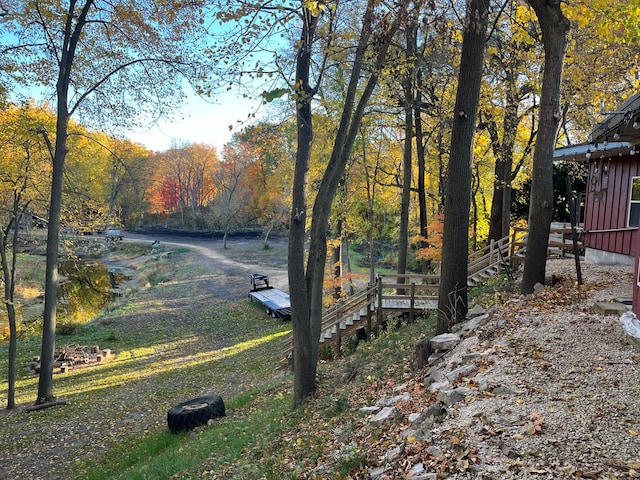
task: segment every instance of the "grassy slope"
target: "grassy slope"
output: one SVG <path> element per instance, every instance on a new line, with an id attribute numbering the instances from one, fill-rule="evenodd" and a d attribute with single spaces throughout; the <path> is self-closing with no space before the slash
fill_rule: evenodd
<path id="1" fill-rule="evenodd" d="M 415 339 L 430 332 L 434 323 L 425 320 L 403 329 L 386 332 L 379 339 L 360 346 L 348 358 L 319 365 L 319 393 L 305 410 L 291 411 L 291 376 L 274 376 L 282 334 L 290 327 L 266 316 L 246 301 L 223 305 L 204 294 L 193 303 L 193 292 L 203 292 L 210 275 L 195 255 L 180 253 L 159 257 L 138 267 L 143 277 L 156 285 L 141 290 L 110 312 L 57 343 L 94 344 L 117 351 L 117 358 L 105 365 L 55 377 L 56 395 L 70 399 L 71 405 L 27 416 L 29 427 L 25 428 L 23 414 L 0 415 L 0 430 L 15 439 L 5 453 L 10 456 L 47 457 L 57 438 L 64 438 L 60 458 L 44 478 L 134 479 L 139 478 L 212 478 L 267 479 L 295 478 L 314 467 L 317 460 L 327 454 L 327 429 L 338 429 L 353 423 L 356 405 L 375 401 L 376 391 L 369 388 L 394 365 L 405 365 Z M 223 394 L 227 408 L 227 417 L 183 435 L 170 435 L 165 426 L 166 409 L 182 400 L 207 392 Z M 32 401 L 36 390 L 36 379 L 22 376 L 19 382 L 18 402 Z M 336 468 L 337 479 L 362 466 L 367 459 L 351 455 Z M 21 362 L 37 352 L 37 341 L 33 340 L 20 342 Z M 6 372 L 6 350 L 0 351 L 0 369 Z"/>

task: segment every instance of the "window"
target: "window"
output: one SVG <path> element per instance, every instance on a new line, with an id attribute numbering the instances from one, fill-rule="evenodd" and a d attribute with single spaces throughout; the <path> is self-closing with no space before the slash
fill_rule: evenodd
<path id="1" fill-rule="evenodd" d="M 631 191 L 629 211 L 628 224 L 629 227 L 638 227 L 640 222 L 640 177 L 632 177 L 631 182 Z"/>

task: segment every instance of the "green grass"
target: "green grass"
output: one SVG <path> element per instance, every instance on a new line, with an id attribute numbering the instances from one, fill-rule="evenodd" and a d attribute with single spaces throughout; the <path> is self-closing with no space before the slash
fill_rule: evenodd
<path id="1" fill-rule="evenodd" d="M 193 479 L 200 478 L 269 479 L 295 479 L 325 454 L 327 429 L 351 427 L 355 406 L 350 392 L 361 390 L 360 399 L 367 397 L 368 384 L 386 373 L 392 364 L 402 362 L 416 339 L 433 332 L 434 319 L 425 319 L 400 329 L 391 328 L 372 341 L 352 346 L 349 357 L 319 364 L 318 393 L 303 410 L 292 411 L 291 376 L 274 375 L 284 335 L 291 325 L 269 317 L 248 300 L 221 304 L 213 297 L 193 298 L 194 292 L 207 292 L 197 282 L 211 282 L 211 273 L 194 255 L 178 252 L 147 263 L 159 276 L 172 272 L 171 280 L 140 291 L 87 324 L 79 325 L 71 335 L 58 338 L 71 345 L 99 345 L 116 353 L 109 363 L 54 376 L 55 395 L 69 399 L 69 405 L 26 416 L 20 413 L 0 415 L 0 430 L 14 440 L 5 446 L 6 454 L 19 458 L 26 452 L 35 457 L 38 446 L 56 443 L 60 437 L 68 444 L 80 443 L 56 477 L 72 479 Z M 165 421 L 168 408 L 187 399 L 209 392 L 223 395 L 228 416 L 186 434 L 171 435 Z M 17 403 L 33 402 L 37 389 L 37 380 L 19 368 Z M 352 471 L 362 467 L 366 459 L 357 451 L 348 453 L 338 464 L 335 478 L 345 478 Z M 19 365 L 39 353 L 39 338 L 22 338 L 19 347 Z M 6 345 L 0 346 L 0 371 L 7 372 Z M 0 383 L 0 399 L 6 392 L 6 383 Z M 306 429 L 313 422 L 319 422 L 322 428 Z M 343 389 L 348 381 L 349 393 Z"/>
<path id="2" fill-rule="evenodd" d="M 200 470 L 215 472 L 222 470 L 225 465 L 232 465 L 240 460 L 244 449 L 262 439 L 281 434 L 284 429 L 291 426 L 291 422 L 282 421 L 291 416 L 291 397 L 288 393 L 278 390 L 280 394 L 274 395 L 271 387 L 264 385 L 261 389 L 243 393 L 227 403 L 227 416 L 221 419 L 215 420 L 212 426 L 198 429 L 193 432 L 173 435 L 166 431 L 155 432 L 144 437 L 133 439 L 114 448 L 97 465 L 86 464 L 88 473 L 79 477 L 94 480 L 104 480 L 121 478 L 129 480 L 156 478 L 193 478 L 194 473 Z"/>

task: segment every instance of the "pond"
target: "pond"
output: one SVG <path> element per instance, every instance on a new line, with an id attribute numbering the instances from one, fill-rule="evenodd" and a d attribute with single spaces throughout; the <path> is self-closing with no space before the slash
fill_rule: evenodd
<path id="1" fill-rule="evenodd" d="M 108 269 L 104 263 L 95 261 L 68 260 L 59 265 L 59 274 L 66 279 L 58 286 L 58 299 L 57 316 L 60 320 L 64 319 L 74 322 L 86 322 L 100 313 L 109 302 L 113 300 L 116 294 L 112 291 L 120 283 L 127 280 L 125 276 L 115 271 Z"/>
<path id="2" fill-rule="evenodd" d="M 86 322 L 99 314 L 116 295 L 112 290 L 129 278 L 122 274 L 115 271 L 110 271 L 103 262 L 92 260 L 69 260 L 62 262 L 59 266 L 59 275 L 63 279 L 58 288 L 57 322 L 64 321 L 78 323 Z M 0 314 L 0 329 L 3 329 L 9 325 L 3 308 Z"/>

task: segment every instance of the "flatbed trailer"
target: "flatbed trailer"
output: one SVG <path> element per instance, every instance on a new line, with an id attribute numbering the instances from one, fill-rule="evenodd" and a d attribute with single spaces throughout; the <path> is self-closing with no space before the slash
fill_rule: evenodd
<path id="1" fill-rule="evenodd" d="M 264 305 L 266 314 L 270 315 L 274 318 L 279 318 L 283 320 L 290 320 L 291 316 L 291 312 L 290 295 L 270 285 L 268 276 L 255 273 L 251 275 L 252 290 L 249 293 L 249 299 L 252 301 L 257 301 Z"/>

